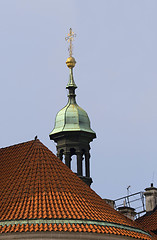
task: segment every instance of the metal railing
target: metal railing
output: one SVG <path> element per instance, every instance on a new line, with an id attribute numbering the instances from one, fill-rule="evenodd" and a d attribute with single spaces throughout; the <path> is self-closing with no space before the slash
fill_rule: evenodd
<path id="1" fill-rule="evenodd" d="M 144 192 L 139 192 L 132 194 L 124 196 L 124 197 L 119 198 L 115 200 L 114 199 L 115 205 L 114 207 L 117 211 L 119 207 L 125 207 L 123 206 L 134 208 L 136 213 L 136 218 L 142 216 L 145 212 L 145 205 L 144 196 Z"/>

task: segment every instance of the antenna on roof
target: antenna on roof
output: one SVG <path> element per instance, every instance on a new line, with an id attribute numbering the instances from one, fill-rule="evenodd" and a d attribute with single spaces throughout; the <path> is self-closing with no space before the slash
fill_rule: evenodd
<path id="1" fill-rule="evenodd" d="M 128 196 L 130 191 L 129 190 L 131 186 L 129 185 L 127 188 L 127 194 Z"/>

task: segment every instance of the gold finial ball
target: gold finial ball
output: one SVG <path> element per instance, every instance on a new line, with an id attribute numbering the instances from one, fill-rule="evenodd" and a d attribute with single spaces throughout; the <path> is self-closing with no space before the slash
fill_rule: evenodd
<path id="1" fill-rule="evenodd" d="M 67 59 L 66 63 L 69 69 L 70 67 L 72 69 L 74 67 L 75 67 L 76 62 L 74 57 L 70 57 L 68 58 Z"/>

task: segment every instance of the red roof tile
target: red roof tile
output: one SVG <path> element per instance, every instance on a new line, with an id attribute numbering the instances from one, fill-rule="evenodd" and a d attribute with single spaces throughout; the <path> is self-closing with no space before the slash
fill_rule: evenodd
<path id="1" fill-rule="evenodd" d="M 154 210 L 154 211 L 148 214 L 148 213 L 137 219 L 136 222 L 141 224 L 145 229 L 152 231 L 157 231 L 157 209 Z"/>
<path id="2" fill-rule="evenodd" d="M 0 149 L 0 180 L 1 184 L 0 193 L 0 232 L 2 233 L 6 232 L 49 231 L 70 231 L 108 233 L 136 237 L 134 238 L 151 239 L 148 235 L 138 229 L 137 224 L 127 218 L 113 209 L 79 178 L 64 164 L 46 147 L 38 140 L 36 140 Z M 118 225 L 111 224 L 110 226 L 104 225 L 108 223 L 113 223 Z M 54 219 L 61 221 L 57 223 L 53 222 Z M 25 222 L 25 219 L 30 220 L 29 224 Z"/>

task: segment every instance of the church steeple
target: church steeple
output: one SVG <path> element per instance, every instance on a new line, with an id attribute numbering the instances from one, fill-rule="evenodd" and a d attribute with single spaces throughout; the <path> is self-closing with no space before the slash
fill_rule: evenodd
<path id="1" fill-rule="evenodd" d="M 69 91 L 69 95 L 68 95 L 70 103 L 71 102 L 76 102 L 75 98 L 76 94 L 75 96 L 75 90 L 77 87 L 74 81 L 73 73 L 73 69 L 75 66 L 76 62 L 74 57 L 72 57 L 72 49 L 73 47 L 72 42 L 74 38 L 77 35 L 73 33 L 71 27 L 70 29 L 70 34 L 69 32 L 68 37 L 64 38 L 66 39 L 66 41 L 70 42 L 69 51 L 69 56 L 66 62 L 67 65 L 70 70 L 69 81 L 66 87 Z"/>
<path id="2" fill-rule="evenodd" d="M 68 102 L 66 106 L 57 113 L 55 121 L 55 126 L 53 130 L 50 134 L 50 139 L 55 141 L 57 144 L 57 155 L 62 161 L 65 157 L 65 164 L 71 169 L 72 156 L 76 154 L 77 162 L 77 170 L 76 174 L 85 182 L 90 186 L 92 182 L 90 175 L 90 143 L 96 136 L 95 132 L 90 128 L 90 122 L 89 118 L 87 114 L 82 108 L 77 105 L 75 97 L 76 97 L 75 90 L 77 87 L 74 80 L 73 73 L 73 69 L 76 63 L 75 59 L 72 55 L 72 42 L 75 35 L 71 28 L 69 33 L 67 39 L 70 43 L 69 52 L 69 56 L 66 63 L 70 71 L 69 81 L 66 87 L 69 91 L 68 96 Z M 85 173 L 83 176 L 83 166 L 84 165 Z"/>

